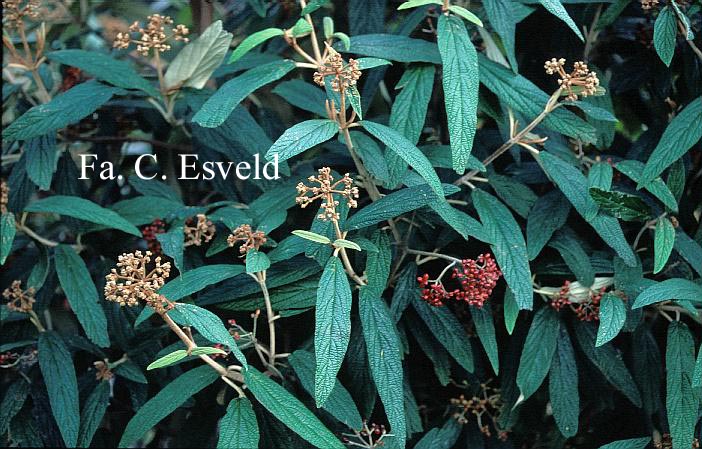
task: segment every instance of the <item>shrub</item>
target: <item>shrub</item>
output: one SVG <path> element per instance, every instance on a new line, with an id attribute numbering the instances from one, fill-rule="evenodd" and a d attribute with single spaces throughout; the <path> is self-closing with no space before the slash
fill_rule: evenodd
<path id="1" fill-rule="evenodd" d="M 4 23 L 1 273 L 2 314 L 0 434 L 4 443 L 20 446 L 289 447 L 691 448 L 698 447 L 702 361 L 699 349 L 702 299 L 702 171 L 702 53 L 700 49 L 700 4 L 681 0 L 547 1 L 486 0 L 480 4 L 445 0 L 291 1 L 177 2 L 156 13 L 140 2 L 3 1 Z"/>

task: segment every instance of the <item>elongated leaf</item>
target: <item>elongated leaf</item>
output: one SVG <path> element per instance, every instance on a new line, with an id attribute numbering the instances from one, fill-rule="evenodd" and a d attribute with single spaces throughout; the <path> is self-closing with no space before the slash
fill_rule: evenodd
<path id="1" fill-rule="evenodd" d="M 322 117 L 326 117 L 327 115 L 324 105 L 326 98 L 325 92 L 317 86 L 299 79 L 292 79 L 294 80 L 284 81 L 276 85 L 272 92 L 282 97 L 289 103 L 294 106 L 313 113 Z"/>
<path id="2" fill-rule="evenodd" d="M 248 369 L 248 365 L 244 356 L 241 352 L 233 338 L 223 324 L 219 317 L 211 312 L 195 305 L 182 303 L 176 303 L 174 311 L 169 312 L 169 316 L 177 323 L 183 325 L 192 326 L 206 339 L 214 343 L 220 343 L 228 346 L 234 355 L 241 364 L 244 370 Z"/>
<path id="3" fill-rule="evenodd" d="M 495 333 L 492 310 L 489 304 L 486 304 L 481 307 L 470 306 L 471 315 L 479 338 L 488 356 L 488 358 L 495 374 L 499 374 L 499 361 L 498 348 Z"/>
<path id="4" fill-rule="evenodd" d="M 604 191 L 609 191 L 611 187 L 613 175 L 613 170 L 611 165 L 606 162 L 597 162 L 591 166 L 588 175 L 588 186 L 591 188 L 595 188 Z"/>
<path id="5" fill-rule="evenodd" d="M 460 322 L 456 318 L 451 311 L 444 307 L 434 307 L 428 304 L 420 298 L 418 294 L 412 298 L 413 300 L 413 306 L 436 339 L 442 344 L 451 355 L 467 372 L 474 372 L 474 365 L 473 356 L 470 345 L 466 344 L 468 337 Z"/>
<path id="6" fill-rule="evenodd" d="M 3 132 L 3 140 L 25 140 L 43 135 L 77 122 L 92 113 L 105 103 L 113 96 L 123 91 L 118 88 L 101 84 L 95 81 L 90 81 L 77 85 L 69 90 L 53 98 L 50 102 L 33 107 L 11 123 Z"/>
<path id="7" fill-rule="evenodd" d="M 549 372 L 549 393 L 554 416 L 557 425 L 561 433 L 568 438 L 578 434 L 578 418 L 580 410 L 578 387 L 578 372 L 573 348 L 567 330 L 564 326 L 560 326 L 557 347 L 554 353 Z"/>
<path id="8" fill-rule="evenodd" d="M 438 45 L 443 65 L 443 75 L 442 79 L 452 153 L 453 167 L 457 173 L 462 174 L 465 170 L 471 151 L 476 130 L 477 120 L 478 89 L 479 85 L 477 53 L 469 37 L 464 24 L 462 20 L 454 16 L 440 15 L 438 22 Z"/>
<path id="9" fill-rule="evenodd" d="M 594 283 L 595 271 L 589 257 L 582 246 L 580 241 L 575 233 L 566 228 L 556 233 L 549 244 L 549 246 L 557 250 L 561 256 L 580 283 L 586 286 L 590 286 Z"/>
<path id="10" fill-rule="evenodd" d="M 524 400 L 528 399 L 540 386 L 548 373 L 557 347 L 559 332 L 559 322 L 558 315 L 551 307 L 542 307 L 535 315 L 528 333 L 520 359 L 516 381 Z"/>
<path id="11" fill-rule="evenodd" d="M 405 445 L 406 425 L 404 406 L 403 385 L 403 373 L 400 346 L 390 312 L 383 300 L 365 286 L 361 291 L 359 306 L 359 312 L 367 349 L 369 363 L 374 382 L 390 424 L 390 432 L 397 436 L 395 440 L 402 449 Z"/>
<path id="12" fill-rule="evenodd" d="M 570 208 L 570 204 L 564 195 L 555 190 L 538 198 L 536 202 L 528 214 L 526 234 L 527 240 L 527 252 L 530 260 L 535 259 L 556 230 L 560 229 L 566 222 Z"/>
<path id="13" fill-rule="evenodd" d="M 385 220 L 397 217 L 403 214 L 420 208 L 436 200 L 437 196 L 429 185 L 424 184 L 422 185 L 409 187 L 395 191 L 370 204 L 357 212 L 346 221 L 344 228 L 348 230 L 353 230 L 371 226 Z M 447 195 L 457 192 L 459 189 L 452 185 L 444 184 L 443 187 Z"/>
<path id="14" fill-rule="evenodd" d="M 441 5 L 441 0 L 409 0 L 401 4 L 397 9 L 400 10 L 415 8 L 421 6 L 432 4 Z"/>
<path id="15" fill-rule="evenodd" d="M 676 197 L 660 177 L 657 177 L 645 185 L 645 189 L 665 204 L 664 205 L 676 213 L 678 209 Z M 645 165 L 641 162 L 632 160 L 619 161 L 615 166 L 618 170 L 634 181 L 638 183 L 641 181 L 642 176 Z"/>
<path id="16" fill-rule="evenodd" d="M 618 335 L 626 320 L 626 307 L 619 297 L 612 293 L 605 293 L 601 299 L 599 317 L 599 326 L 595 346 L 598 347 L 608 342 Z"/>
<path id="17" fill-rule="evenodd" d="M 390 310 L 396 323 L 399 321 L 404 311 L 412 302 L 413 298 L 419 294 L 419 291 L 417 285 L 417 266 L 413 263 L 408 263 L 400 274 L 395 286 L 390 307 Z"/>
<path id="18" fill-rule="evenodd" d="M 560 0 L 539 0 L 540 3 L 552 14 L 567 24 L 580 39 L 580 40 L 584 41 L 584 37 L 578 27 L 568 13 L 563 5 Z"/>
<path id="19" fill-rule="evenodd" d="M 337 379 L 333 388 L 323 408 L 338 420 L 347 426 L 352 429 L 358 429 L 362 427 L 362 419 L 350 394 Z M 316 365 L 314 354 L 310 352 L 301 350 L 296 350 L 288 359 L 299 379 L 304 389 L 310 394 L 314 394 L 314 378 L 315 376 L 313 367 Z"/>
<path id="20" fill-rule="evenodd" d="M 482 21 L 474 14 L 465 8 L 457 5 L 450 5 L 449 8 L 450 11 L 464 19 L 472 23 L 481 27 L 483 26 Z"/>
<path id="21" fill-rule="evenodd" d="M 368 121 L 361 121 L 362 126 L 372 135 L 385 144 L 388 148 L 399 156 L 420 175 L 442 200 L 444 193 L 439 179 L 431 164 L 424 154 L 401 134 L 393 129 L 380 124 Z"/>
<path id="22" fill-rule="evenodd" d="M 218 20 L 208 26 L 197 39 L 189 43 L 180 51 L 169 65 L 164 77 L 165 85 L 170 89 L 189 87 L 196 89 L 202 89 L 213 73 L 221 64 L 231 43 L 232 34 L 222 29 L 222 21 Z"/>
<path id="23" fill-rule="evenodd" d="M 116 213 L 110 210 L 103 208 L 96 204 L 88 200 L 79 197 L 56 195 L 36 201 L 25 208 L 25 212 L 31 212 L 54 213 L 71 217 L 105 226 L 113 229 L 117 229 L 129 234 L 141 237 L 141 232 L 133 225 Z"/>
<path id="24" fill-rule="evenodd" d="M 517 68 L 517 64 L 515 54 L 515 42 L 516 16 L 513 5 L 510 0 L 494 0 L 490 1 L 486 1 L 483 5 L 489 21 L 499 36 L 504 47 L 507 58 L 512 69 L 516 74 Z"/>
<path id="25" fill-rule="evenodd" d="M 271 263 L 269 259 L 266 254 L 255 249 L 250 249 L 246 254 L 246 273 L 255 273 L 262 272 L 266 270 L 270 267 Z"/>
<path id="26" fill-rule="evenodd" d="M 525 243 L 519 226 L 507 208 L 498 200 L 491 195 L 481 190 L 476 189 L 473 193 L 473 202 L 479 214 L 490 243 L 492 251 L 509 287 L 515 295 L 515 299 L 520 309 L 532 309 L 533 293 L 531 282 L 531 275 Z"/>
<path id="27" fill-rule="evenodd" d="M 317 296 L 315 320 L 315 358 L 317 363 L 315 373 L 315 400 L 318 407 L 322 406 L 326 401 L 334 387 L 337 375 L 347 349 L 351 331 L 351 323 L 350 316 L 352 300 L 352 295 L 348 280 L 341 261 L 338 257 L 331 257 L 326 265 L 320 281 Z"/>
<path id="28" fill-rule="evenodd" d="M 13 212 L 2 213 L 0 217 L 0 265 L 4 264 L 12 248 L 13 241 L 16 234 L 16 226 Z"/>
<path id="29" fill-rule="evenodd" d="M 151 428 L 176 409 L 188 399 L 215 381 L 220 375 L 207 364 L 193 369 L 179 376 L 143 405 L 129 422 L 119 442 L 119 447 L 130 447 Z"/>
<path id="30" fill-rule="evenodd" d="M 599 347 L 595 347 L 596 339 L 596 332 L 594 326 L 590 323 L 578 322 L 575 327 L 575 332 L 577 339 L 579 345 L 587 357 L 599 370 L 609 383 L 624 394 L 635 406 L 640 407 L 642 403 L 639 391 L 624 363 L 621 356 L 616 349 L 611 343 L 607 343 Z"/>
<path id="31" fill-rule="evenodd" d="M 651 213 L 650 208 L 639 196 L 614 191 L 610 192 L 595 188 L 589 188 L 590 195 L 602 210 L 624 221 L 643 221 L 650 218 Z"/>
<path id="32" fill-rule="evenodd" d="M 334 121 L 327 119 L 314 119 L 299 123 L 286 130 L 271 147 L 266 154 L 266 159 L 271 160 L 277 155 L 279 161 L 284 161 L 299 154 L 304 151 L 330 139 L 339 131 L 338 125 Z"/>
<path id="33" fill-rule="evenodd" d="M 246 384 L 258 401 L 271 413 L 289 428 L 310 443 L 321 449 L 344 449 L 345 447 L 308 409 L 280 385 L 252 367 L 243 374 Z"/>
<path id="34" fill-rule="evenodd" d="M 666 408 L 669 426 L 673 444 L 673 449 L 684 449 L 693 445 L 700 393 L 698 389 L 694 389 L 691 382 L 695 361 L 694 356 L 695 352 L 694 339 L 687 326 L 681 322 L 675 321 L 670 323 L 668 330 L 666 356 Z"/>
<path id="35" fill-rule="evenodd" d="M 255 47 L 276 36 L 281 36 L 285 33 L 282 29 L 274 28 L 267 28 L 252 34 L 241 42 L 232 53 L 228 62 L 231 63 L 235 62 Z"/>
<path id="36" fill-rule="evenodd" d="M 668 279 L 650 286 L 641 292 L 636 298 L 632 307 L 635 309 L 666 300 L 684 300 L 702 303 L 702 286 L 685 279 L 675 278 L 673 279 Z"/>
<path id="37" fill-rule="evenodd" d="M 412 67 L 405 71 L 401 79 L 396 85 L 396 89 L 402 89 L 395 99 L 391 109 L 389 126 L 404 135 L 414 146 L 418 143 L 425 121 L 429 102 L 432 92 L 435 70 L 432 65 L 423 65 Z M 394 152 L 387 152 L 385 156 L 389 171 L 388 186 L 397 186 L 406 171 L 407 165 L 401 157 Z"/>
<path id="38" fill-rule="evenodd" d="M 199 267 L 183 273 L 178 277 L 172 280 L 162 287 L 159 292 L 171 301 L 176 301 L 192 294 L 200 291 L 208 286 L 236 276 L 244 272 L 244 267 L 241 265 L 216 264 Z"/>
<path id="39" fill-rule="evenodd" d="M 17 377 L 5 390 L 1 404 L 0 402 L 0 434 L 5 435 L 9 428 L 11 421 L 21 410 L 29 394 L 30 388 L 30 383 L 22 377 Z"/>
<path id="40" fill-rule="evenodd" d="M 223 124 L 237 105 L 250 94 L 259 88 L 282 77 L 295 67 L 294 62 L 287 60 L 276 61 L 256 67 L 226 82 L 204 103 L 202 107 L 193 117 L 192 121 L 206 128 L 215 128 Z"/>
<path id="41" fill-rule="evenodd" d="M 80 419 L 80 426 L 77 447 L 88 448 L 102 420 L 109 405 L 110 395 L 110 383 L 107 381 L 100 381 L 97 385 L 84 404 Z"/>
<path id="42" fill-rule="evenodd" d="M 642 437 L 633 439 L 621 440 L 610 443 L 604 445 L 599 447 L 599 449 L 643 449 L 648 446 L 649 442 L 651 441 L 651 437 Z"/>
<path id="43" fill-rule="evenodd" d="M 291 233 L 297 236 L 314 242 L 327 245 L 331 244 L 331 240 L 327 237 L 313 232 L 302 230 L 295 230 Z"/>
<path id="44" fill-rule="evenodd" d="M 171 365 L 179 361 L 188 356 L 188 352 L 185 350 L 176 350 L 156 360 L 148 365 L 146 369 L 147 371 L 164 367 Z"/>
<path id="45" fill-rule="evenodd" d="M 646 163 L 639 186 L 645 186 L 662 173 L 665 169 L 682 156 L 697 142 L 702 138 L 702 129 L 699 125 L 702 120 L 702 97 L 698 97 L 685 107 L 673 120 L 668 126 L 653 152 Z"/>
<path id="46" fill-rule="evenodd" d="M 27 156 L 26 170 L 29 177 L 41 190 L 48 190 L 50 186 L 53 175 L 56 169 L 58 158 L 55 135 L 51 134 L 47 134 L 30 140 L 25 143 L 25 149 Z"/>
<path id="47" fill-rule="evenodd" d="M 425 40 L 415 39 L 400 35 L 386 34 L 366 34 L 364 35 L 354 35 L 350 40 L 350 47 L 346 49 L 339 45 L 334 46 L 338 50 L 368 56 L 381 58 L 393 61 L 404 62 L 425 62 L 437 64 L 441 63 L 439 53 L 436 45 Z"/>
<path id="48" fill-rule="evenodd" d="M 119 60 L 113 58 L 95 51 L 89 51 L 77 49 L 69 49 L 50 52 L 46 55 L 49 60 L 63 64 L 67 66 L 76 67 L 87 74 L 100 80 L 121 88 L 128 89 L 139 89 L 156 98 L 160 96 L 158 90 L 149 82 L 138 74 L 129 63 Z"/>
<path id="49" fill-rule="evenodd" d="M 99 302 L 98 292 L 87 268 L 83 261 L 73 248 L 67 245 L 58 245 L 55 250 L 55 266 L 61 286 L 71 307 L 85 331 L 89 339 L 99 346 L 104 347 L 110 346 L 109 337 L 107 331 L 107 320 L 103 309 Z"/>
<path id="50" fill-rule="evenodd" d="M 670 220 L 666 217 L 660 217 L 656 223 L 654 241 L 654 274 L 658 273 L 665 267 L 673 248 L 675 241 L 675 229 Z"/>
<path id="51" fill-rule="evenodd" d="M 80 416 L 79 409 L 78 387 L 74 365 L 70 352 L 59 335 L 52 331 L 41 332 L 38 341 L 39 364 L 47 389 L 52 412 L 64 441 L 67 447 L 75 447 L 78 440 Z"/>
<path id="52" fill-rule="evenodd" d="M 673 57 L 676 44 L 677 22 L 675 11 L 671 7 L 666 6 L 659 13 L 654 25 L 653 44 L 657 53 L 666 66 L 670 66 Z"/>
<path id="53" fill-rule="evenodd" d="M 697 361 L 696 361 L 692 378 L 692 384 L 693 388 L 698 388 L 702 387 L 702 345 L 698 351 Z M 0 431 L 2 428 L 0 425 Z"/>
<path id="54" fill-rule="evenodd" d="M 217 446 L 218 449 L 237 449 L 258 448 L 259 444 L 259 430 L 258 425 L 254 411 L 250 402 L 246 397 L 239 397 L 231 400 L 229 404 L 225 415 L 220 422 L 220 431 Z"/>
<path id="55" fill-rule="evenodd" d="M 702 246 L 699 244 L 678 227 L 676 233 L 674 248 L 690 265 L 696 272 L 702 276 Z"/>

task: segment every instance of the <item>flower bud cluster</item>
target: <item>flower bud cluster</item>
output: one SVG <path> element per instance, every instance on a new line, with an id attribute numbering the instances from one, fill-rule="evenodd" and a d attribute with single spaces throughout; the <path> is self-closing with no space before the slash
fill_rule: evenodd
<path id="1" fill-rule="evenodd" d="M 362 427 L 360 430 L 353 429 L 354 433 L 352 434 L 344 433 L 342 437 L 342 441 L 349 446 L 373 449 L 385 446 L 384 438 L 392 435 L 387 432 L 385 425 L 374 423 L 369 423 L 364 419 Z"/>
<path id="2" fill-rule="evenodd" d="M 107 363 L 104 361 L 94 361 L 93 364 L 96 370 L 96 380 L 101 381 L 109 381 L 113 377 L 113 373 L 109 368 Z"/>
<path id="3" fill-rule="evenodd" d="M 122 306 L 135 306 L 141 301 L 152 307 L 160 314 L 172 306 L 158 291 L 165 284 L 165 280 L 169 277 L 171 266 L 168 262 L 162 264 L 160 256 L 154 259 L 155 266 L 152 270 L 147 269 L 151 262 L 152 252 L 147 250 L 144 255 L 140 250 L 133 253 L 126 253 L 119 256 L 116 270 L 112 269 L 110 274 L 106 276 L 106 282 L 104 293 L 107 300 L 116 302 Z"/>
<path id="4" fill-rule="evenodd" d="M 450 398 L 450 405 L 456 410 L 452 416 L 461 424 L 467 424 L 469 421 L 469 415 L 473 415 L 476 420 L 481 433 L 488 437 L 492 435 L 489 422 L 492 422 L 493 426 L 498 432 L 498 437 L 504 441 L 507 436 L 507 432 L 501 429 L 498 424 L 499 415 L 504 404 L 499 389 L 490 387 L 487 383 L 480 384 L 480 391 L 469 399 L 462 395 L 457 398 Z"/>
<path id="5" fill-rule="evenodd" d="M 215 234 L 216 229 L 213 223 L 203 214 L 199 214 L 194 218 L 187 221 L 184 228 L 185 241 L 184 246 L 200 246 L 204 243 L 211 241 Z"/>
<path id="6" fill-rule="evenodd" d="M 588 65 L 581 61 L 574 62 L 572 73 L 566 73 L 564 69 L 566 60 L 563 58 L 557 59 L 553 57 L 550 61 L 546 61 L 544 65 L 547 74 L 552 75 L 557 74 L 559 77 L 558 84 L 569 93 L 567 99 L 571 101 L 577 100 L 579 95 L 585 97 L 596 94 L 600 83 L 596 73 L 589 70 Z"/>
<path id="7" fill-rule="evenodd" d="M 157 235 L 165 233 L 165 224 L 161 219 L 156 219 L 150 224 L 145 226 L 142 230 L 142 235 L 147 244 L 149 251 L 156 255 L 162 255 L 162 250 L 160 242 L 157 239 Z"/>
<path id="8" fill-rule="evenodd" d="M 430 281 L 427 273 L 417 278 L 421 290 L 421 298 L 433 306 L 442 306 L 448 298 L 466 302 L 471 305 L 481 308 L 489 298 L 502 274 L 491 254 L 481 254 L 475 259 L 465 259 L 461 261 L 461 267 L 453 269 L 452 278 L 459 282 L 460 287 L 450 291 L 445 289 L 444 285 L 439 281 Z"/>
<path id="9" fill-rule="evenodd" d="M 128 32 L 119 32 L 112 46 L 121 49 L 127 49 L 131 43 L 136 44 L 136 50 L 143 56 L 147 56 L 152 49 L 157 53 L 161 53 L 171 49 L 171 45 L 168 43 L 169 39 L 166 33 L 166 26 L 173 25 L 173 20 L 169 17 L 158 14 L 154 14 L 147 17 L 147 23 L 146 28 L 141 27 L 136 21 L 130 26 Z M 187 42 L 190 40 L 186 37 L 189 33 L 189 29 L 183 25 L 180 24 L 174 27 L 169 27 L 173 40 Z M 132 38 L 132 34 L 140 35 L 135 39 Z"/>
<path id="10" fill-rule="evenodd" d="M 10 311 L 25 313 L 32 311 L 34 302 L 36 302 L 35 297 L 35 290 L 32 286 L 25 290 L 22 289 L 20 280 L 16 280 L 12 282 L 11 286 L 3 291 L 2 296 L 8 300 L 7 306 Z"/>
<path id="11" fill-rule="evenodd" d="M 336 209 L 340 202 L 334 198 L 334 194 L 345 198 L 349 207 L 353 208 L 357 207 L 357 203 L 356 198 L 360 197 L 358 188 L 353 186 L 353 180 L 347 172 L 341 179 L 334 181 L 329 167 L 323 167 L 318 170 L 319 175 L 307 177 L 309 182 L 319 184 L 319 187 L 315 186 L 309 186 L 301 182 L 297 186 L 298 196 L 295 201 L 303 208 L 318 199 L 322 199 L 321 207 L 323 211 L 317 218 L 326 221 L 330 220 L 338 222 L 340 215 Z"/>
<path id="12" fill-rule="evenodd" d="M 329 54 L 324 63 L 313 75 L 314 82 L 323 87 L 325 86 L 325 78 L 328 76 L 333 76 L 331 83 L 332 90 L 336 92 L 343 92 L 348 88 L 356 85 L 361 76 L 361 73 L 358 61 L 350 58 L 348 64 L 345 64 L 341 55 L 332 48 L 328 47 Z"/>
<path id="13" fill-rule="evenodd" d="M 242 243 L 238 251 L 243 255 L 252 249 L 259 250 L 260 248 L 267 240 L 265 233 L 261 230 L 253 231 L 250 225 L 244 224 L 238 227 L 228 236 L 227 241 L 228 245 L 231 247 L 235 246 L 238 242 L 242 242 Z"/>
<path id="14" fill-rule="evenodd" d="M 39 0 L 2 0 L 3 16 L 3 25 L 11 29 L 23 26 L 23 20 L 26 18 L 32 20 L 37 20 L 40 15 L 39 9 L 41 5 Z"/>
<path id="15" fill-rule="evenodd" d="M 656 449 L 673 449 L 673 441 L 671 435 L 668 433 L 664 433 L 659 441 L 655 441 L 652 446 Z M 692 444 L 691 449 L 700 449 L 700 442 L 698 438 L 694 438 Z"/>

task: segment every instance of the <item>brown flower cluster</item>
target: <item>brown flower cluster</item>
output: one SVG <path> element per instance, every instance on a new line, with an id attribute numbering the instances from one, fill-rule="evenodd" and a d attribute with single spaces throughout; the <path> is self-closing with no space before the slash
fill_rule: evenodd
<path id="1" fill-rule="evenodd" d="M 328 75 L 334 77 L 331 83 L 332 89 L 336 92 L 342 92 L 351 86 L 355 86 L 360 78 L 361 74 L 358 61 L 350 58 L 348 64 L 345 64 L 341 55 L 330 47 L 327 47 L 329 53 L 322 66 L 320 66 L 313 76 L 314 82 L 323 87 L 325 86 L 325 79 Z"/>
<path id="2" fill-rule="evenodd" d="M 40 2 L 37 0 L 2 0 L 3 16 L 3 25 L 7 26 L 10 29 L 20 28 L 23 24 L 23 19 L 35 20 L 39 18 L 40 14 L 39 10 L 40 6 Z"/>
<path id="3" fill-rule="evenodd" d="M 556 74 L 560 77 L 558 81 L 559 85 L 568 92 L 567 99 L 571 101 L 577 100 L 579 95 L 585 97 L 596 94 L 598 88 L 600 83 L 596 73 L 589 70 L 588 65 L 581 61 L 574 62 L 572 73 L 566 73 L 564 69 L 566 60 L 563 58 L 557 59 L 553 57 L 550 61 L 546 61 L 544 65 L 547 74 L 552 75 Z"/>
<path id="4" fill-rule="evenodd" d="M 659 0 L 641 0 L 641 6 L 643 10 L 649 10 L 659 5 Z"/>
<path id="5" fill-rule="evenodd" d="M 318 218 L 325 221 L 331 220 L 336 222 L 341 217 L 335 208 L 341 203 L 333 198 L 335 194 L 345 198 L 349 207 L 356 208 L 357 204 L 356 198 L 360 197 L 358 188 L 353 186 L 353 180 L 347 172 L 341 179 L 334 181 L 329 167 L 323 167 L 318 170 L 318 176 L 312 176 L 308 177 L 308 182 L 320 184 L 318 186 L 308 186 L 300 181 L 297 186 L 298 196 L 295 201 L 303 208 L 320 198 L 322 199 L 321 207 L 324 213 L 319 214 Z M 340 191 L 339 186 L 343 186 Z"/>
<path id="6" fill-rule="evenodd" d="M 4 290 L 2 296 L 8 300 L 7 306 L 10 311 L 26 313 L 32 311 L 35 300 L 35 290 L 32 286 L 25 290 L 21 289 L 21 280 L 14 280 L 10 287 Z"/>
<path id="7" fill-rule="evenodd" d="M 131 43 L 135 43 L 137 52 L 144 56 L 148 56 L 149 52 L 153 49 L 156 53 L 161 53 L 170 50 L 169 38 L 166 33 L 166 26 L 169 26 L 172 38 L 178 41 L 188 42 L 190 40 L 186 37 L 189 33 L 189 29 L 181 24 L 171 28 L 173 21 L 170 17 L 158 14 L 154 14 L 147 17 L 147 23 L 146 28 L 141 27 L 136 21 L 130 26 L 128 32 L 119 32 L 112 46 L 121 49 L 127 49 Z M 131 34 L 137 34 L 139 35 L 135 40 Z"/>
<path id="8" fill-rule="evenodd" d="M 9 202 L 9 187 L 5 180 L 0 180 L 0 213 L 3 214 L 7 213 L 7 206 Z"/>
<path id="9" fill-rule="evenodd" d="M 193 218 L 187 222 L 184 228 L 185 242 L 184 244 L 186 247 L 191 246 L 200 246 L 204 243 L 211 241 L 215 234 L 215 225 L 203 214 L 198 214 L 193 221 Z"/>
<path id="10" fill-rule="evenodd" d="M 250 225 L 244 224 L 238 227 L 228 236 L 227 241 L 228 245 L 231 247 L 235 246 L 238 242 L 242 242 L 239 251 L 242 255 L 245 254 L 252 249 L 258 250 L 267 240 L 265 233 L 261 230 L 253 231 Z"/>
<path id="11" fill-rule="evenodd" d="M 144 255 L 140 250 L 133 253 L 126 253 L 119 256 L 117 266 L 106 277 L 107 282 L 104 290 L 105 298 L 110 301 L 116 302 L 123 306 L 134 306 L 143 301 L 160 313 L 172 307 L 165 297 L 156 292 L 165 284 L 165 280 L 169 277 L 171 266 L 168 262 L 162 264 L 160 256 L 154 259 L 155 267 L 148 271 L 151 260 L 152 252 L 146 251 Z"/>
<path id="12" fill-rule="evenodd" d="M 500 412 L 504 404 L 499 389 L 490 387 L 487 383 L 480 384 L 480 391 L 474 396 L 470 398 L 461 395 L 457 398 L 450 398 L 450 404 L 458 410 L 452 416 L 461 424 L 466 424 L 468 421 L 468 413 L 474 415 L 477 421 L 478 426 L 483 434 L 487 436 L 491 436 L 491 431 L 489 425 L 484 421 L 486 418 L 493 422 L 493 426 L 498 432 L 498 437 L 503 440 L 507 437 L 507 432 L 500 429 L 498 425 L 498 420 Z"/>
<path id="13" fill-rule="evenodd" d="M 661 440 L 653 443 L 653 447 L 656 449 L 673 449 L 673 443 L 671 435 L 668 432 L 662 435 Z M 695 437 L 692 444 L 691 449 L 696 449 L 700 448 L 700 441 Z"/>

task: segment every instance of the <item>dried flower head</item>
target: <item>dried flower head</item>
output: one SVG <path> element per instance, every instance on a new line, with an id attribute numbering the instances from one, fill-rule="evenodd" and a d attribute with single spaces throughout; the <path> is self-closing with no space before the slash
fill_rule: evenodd
<path id="1" fill-rule="evenodd" d="M 7 206 L 9 202 L 9 187 L 4 179 L 0 181 L 0 213 L 4 214 L 7 213 Z"/>
<path id="2" fill-rule="evenodd" d="M 16 29 L 24 26 L 23 20 L 28 19 L 33 21 L 39 18 L 40 14 L 39 9 L 41 5 L 39 0 L 2 0 L 3 16 L 3 25 L 8 27 L 10 29 Z"/>
<path id="3" fill-rule="evenodd" d="M 352 59 L 346 64 L 340 54 L 328 45 L 328 55 L 324 62 L 313 75 L 314 82 L 323 87 L 325 86 L 325 79 L 328 75 L 334 77 L 331 83 L 332 89 L 336 92 L 344 92 L 348 87 L 356 85 L 362 74 L 360 70 L 358 61 Z"/>
<path id="4" fill-rule="evenodd" d="M 195 218 L 195 220 L 191 219 L 187 222 L 184 228 L 185 242 L 184 244 L 186 247 L 191 246 L 200 246 L 204 243 L 211 241 L 215 234 L 216 229 L 213 223 L 203 214 L 198 214 Z"/>
<path id="5" fill-rule="evenodd" d="M 654 441 L 653 446 L 656 449 L 673 449 L 673 441 L 671 435 L 668 433 L 664 433 L 658 441 Z M 700 446 L 700 441 L 696 438 L 694 438 L 692 444 L 691 449 L 698 449 Z"/>
<path id="6" fill-rule="evenodd" d="M 491 436 L 491 432 L 488 422 L 492 422 L 493 426 L 498 432 L 500 439 L 506 437 L 506 432 L 500 428 L 498 423 L 499 415 L 504 404 L 501 395 L 500 390 L 492 387 L 487 382 L 480 384 L 480 389 L 475 395 L 470 398 L 462 395 L 456 398 L 451 398 L 450 403 L 456 410 L 452 416 L 461 424 L 465 424 L 469 422 L 468 415 L 472 414 L 476 418 L 478 426 L 482 433 L 487 436 Z M 489 419 L 486 423 L 486 418 Z"/>
<path id="7" fill-rule="evenodd" d="M 360 430 L 352 429 L 354 433 L 342 433 L 342 441 L 349 446 L 370 449 L 380 448 L 385 446 L 385 441 L 382 441 L 387 437 L 391 437 L 394 435 L 387 432 L 385 425 L 374 423 L 368 423 L 365 419 Z"/>
<path id="8" fill-rule="evenodd" d="M 128 32 L 122 32 L 118 33 L 113 43 L 113 47 L 121 49 L 127 49 L 131 43 L 136 44 L 136 49 L 142 56 L 147 56 L 152 49 L 157 53 L 161 53 L 170 50 L 171 46 L 168 42 L 171 39 L 178 41 L 188 42 L 190 40 L 186 37 L 189 33 L 188 28 L 181 24 L 172 28 L 173 20 L 169 17 L 158 14 L 154 14 L 147 17 L 147 23 L 145 28 L 141 27 L 138 22 L 134 22 L 129 28 Z M 166 26 L 169 26 L 171 37 L 169 38 L 166 32 Z M 133 38 L 131 34 L 138 34 L 137 38 Z"/>
<path id="9" fill-rule="evenodd" d="M 267 239 L 265 234 L 262 230 L 253 231 L 250 225 L 244 224 L 238 227 L 228 236 L 227 241 L 228 245 L 231 247 L 235 246 L 238 242 L 242 242 L 239 250 L 241 254 L 245 254 L 252 249 L 259 250 L 261 246 L 265 243 Z"/>
<path id="10" fill-rule="evenodd" d="M 641 6 L 643 10 L 649 10 L 659 5 L 659 0 L 641 0 Z"/>
<path id="11" fill-rule="evenodd" d="M 564 69 L 566 60 L 563 58 L 557 59 L 553 57 L 550 61 L 546 61 L 544 65 L 547 74 L 552 75 L 556 74 L 560 77 L 557 83 L 568 92 L 567 99 L 571 101 L 577 100 L 579 95 L 585 97 L 596 94 L 600 83 L 596 73 L 589 70 L 588 65 L 581 61 L 574 62 L 572 73 L 566 73 Z"/>
<path id="12" fill-rule="evenodd" d="M 8 300 L 7 306 L 10 311 L 25 313 L 32 311 L 33 305 L 35 302 L 35 290 L 32 286 L 26 290 L 22 290 L 20 280 L 16 280 L 12 282 L 11 286 L 3 291 L 3 297 Z"/>
<path id="13" fill-rule="evenodd" d="M 298 196 L 295 201 L 303 208 L 320 198 L 322 199 L 321 208 L 325 211 L 319 215 L 318 218 L 325 221 L 330 220 L 337 221 L 341 217 L 335 208 L 341 203 L 334 199 L 334 195 L 338 195 L 346 199 L 348 206 L 352 208 L 357 208 L 357 203 L 356 198 L 360 197 L 358 188 L 353 186 L 353 180 L 347 172 L 341 179 L 334 181 L 329 167 L 323 167 L 318 170 L 318 176 L 312 176 L 308 177 L 308 182 L 319 184 L 319 187 L 315 186 L 308 186 L 300 181 L 297 186 Z M 339 189 L 343 184 L 343 189 Z"/>
<path id="14" fill-rule="evenodd" d="M 109 369 L 108 364 L 104 361 L 94 361 L 93 364 L 96 370 L 96 378 L 99 382 L 104 380 L 107 381 L 111 379 L 113 375 L 112 371 Z"/>
<path id="15" fill-rule="evenodd" d="M 104 290 L 105 298 L 110 301 L 116 302 L 123 306 L 134 306 L 143 301 L 160 313 L 172 307 L 171 303 L 164 297 L 157 292 L 165 284 L 165 280 L 169 277 L 171 266 L 168 262 L 162 264 L 160 256 L 154 259 L 155 268 L 147 269 L 151 262 L 152 253 L 148 251 L 144 254 L 140 251 L 135 252 L 122 254 L 118 258 L 117 268 L 112 270 L 106 277 L 107 282 Z"/>

